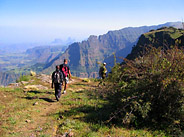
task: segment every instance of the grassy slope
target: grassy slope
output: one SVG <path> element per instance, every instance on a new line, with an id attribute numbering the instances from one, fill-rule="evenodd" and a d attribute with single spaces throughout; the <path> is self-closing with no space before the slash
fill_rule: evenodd
<path id="1" fill-rule="evenodd" d="M 41 84 L 49 89 L 45 90 L 36 89 L 25 90 L 24 87 L 27 83 L 23 85 L 18 88 L 0 88 L 0 136 L 51 136 L 62 135 L 70 131 L 74 136 L 87 136 L 91 137 L 110 136 L 114 137 L 121 136 L 164 136 L 164 133 L 160 131 L 149 131 L 145 129 L 141 130 L 128 129 L 121 127 L 116 127 L 115 125 L 109 126 L 103 123 L 100 119 L 103 119 L 101 111 L 98 111 L 103 105 L 108 103 L 106 101 L 99 98 L 96 94 L 96 90 L 98 82 L 83 80 L 78 78 L 74 78 L 66 94 L 62 96 L 60 101 L 56 102 L 53 89 L 50 89 L 50 82 L 41 82 L 38 78 L 32 77 L 30 81 L 29 80 L 29 85 L 35 85 Z M 103 110 L 103 114 L 104 113 L 109 110 Z M 33 105 L 36 101 L 39 104 Z"/>
<path id="2" fill-rule="evenodd" d="M 155 36 L 155 32 L 159 33 L 157 32 L 163 32 L 168 33 L 171 37 L 171 38 L 175 39 L 183 35 L 184 33 L 184 31 L 182 30 L 181 30 L 174 28 L 164 28 L 166 29 L 157 30 L 149 32 L 144 34 L 146 38 L 147 37 L 150 38 L 151 34 L 154 38 Z"/>

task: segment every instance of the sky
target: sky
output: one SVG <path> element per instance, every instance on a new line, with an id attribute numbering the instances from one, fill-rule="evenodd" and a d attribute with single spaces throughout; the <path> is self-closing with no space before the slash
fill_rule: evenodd
<path id="1" fill-rule="evenodd" d="M 57 38 L 65 40 L 69 37 L 78 41 L 88 38 L 91 35 L 101 35 L 106 33 L 110 30 L 117 30 L 121 29 L 125 27 L 135 27 L 147 25 L 147 26 L 154 25 L 162 24 L 167 22 L 171 22 L 182 21 L 182 18 L 184 18 L 184 0 L 0 0 L 0 44 L 5 43 L 25 43 L 46 42 L 50 42 Z"/>

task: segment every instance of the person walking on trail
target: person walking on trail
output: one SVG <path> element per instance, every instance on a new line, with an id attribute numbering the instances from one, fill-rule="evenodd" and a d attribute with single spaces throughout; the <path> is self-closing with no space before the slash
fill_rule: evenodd
<path id="1" fill-rule="evenodd" d="M 55 96 L 57 101 L 59 101 L 60 96 L 61 98 L 61 93 L 63 81 L 64 79 L 63 74 L 60 70 L 60 66 L 56 66 L 56 70 L 52 73 L 52 83 L 51 88 L 53 88 L 54 86 L 55 90 Z"/>
<path id="2" fill-rule="evenodd" d="M 99 87 L 102 83 L 102 85 L 106 85 L 103 83 L 103 81 L 106 77 L 107 71 L 106 67 L 106 63 L 104 62 L 102 66 L 100 67 L 99 71 L 99 75 L 100 79 L 101 79 L 99 84 L 98 85 Z"/>
<path id="3" fill-rule="evenodd" d="M 64 59 L 64 63 L 60 65 L 60 69 L 62 72 L 64 76 L 64 84 L 65 82 L 63 94 L 65 94 L 66 93 L 67 85 L 69 82 L 69 78 L 71 81 L 71 74 L 69 66 L 66 64 L 68 64 L 68 60 L 66 59 Z"/>
<path id="4" fill-rule="evenodd" d="M 106 63 L 104 62 L 102 66 L 101 66 L 99 71 L 99 75 L 101 79 L 105 79 L 106 77 L 107 71 L 106 67 Z"/>

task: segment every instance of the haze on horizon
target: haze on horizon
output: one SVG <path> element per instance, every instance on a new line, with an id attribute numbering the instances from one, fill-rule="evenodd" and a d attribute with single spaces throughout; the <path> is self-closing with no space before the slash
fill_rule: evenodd
<path id="1" fill-rule="evenodd" d="M 65 40 L 70 37 L 78 41 L 82 40 L 86 38 L 90 35 L 101 35 L 108 32 L 110 30 L 116 30 L 131 26 L 132 27 L 142 26 L 147 25 L 155 25 L 170 22 L 182 21 L 184 10 L 183 6 L 184 2 L 183 0 L 116 0 L 92 0 L 94 1 L 86 0 L 33 0 L 29 1 L 21 0 L 0 0 L 0 43 L 7 43 L 50 42 L 57 38 Z"/>

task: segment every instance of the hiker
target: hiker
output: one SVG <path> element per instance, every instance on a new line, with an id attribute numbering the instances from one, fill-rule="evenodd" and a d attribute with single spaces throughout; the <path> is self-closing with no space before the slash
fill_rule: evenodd
<path id="1" fill-rule="evenodd" d="M 106 64 L 105 61 L 102 66 L 100 68 L 99 72 L 99 76 L 101 79 L 105 79 L 107 71 L 106 66 L 105 68 Z"/>
<path id="2" fill-rule="evenodd" d="M 106 84 L 103 82 L 106 77 L 107 70 L 105 66 L 106 66 L 106 65 L 105 61 L 101 67 L 100 67 L 99 71 L 99 75 L 100 79 L 101 79 L 99 84 L 97 85 L 100 86 L 101 84 L 104 85 Z"/>
<path id="3" fill-rule="evenodd" d="M 54 85 L 55 91 L 55 96 L 57 101 L 59 101 L 60 95 L 61 97 L 61 93 L 63 82 L 63 78 L 64 80 L 63 74 L 60 70 L 60 66 L 56 66 L 56 70 L 52 73 L 52 83 L 51 87 L 52 89 Z"/>
<path id="4" fill-rule="evenodd" d="M 64 63 L 60 65 L 60 69 L 63 74 L 64 78 L 64 84 L 65 82 L 63 94 L 65 94 L 66 93 L 67 85 L 69 82 L 69 78 L 71 81 L 71 74 L 69 66 L 66 64 L 68 64 L 68 60 L 66 59 L 64 59 Z"/>

